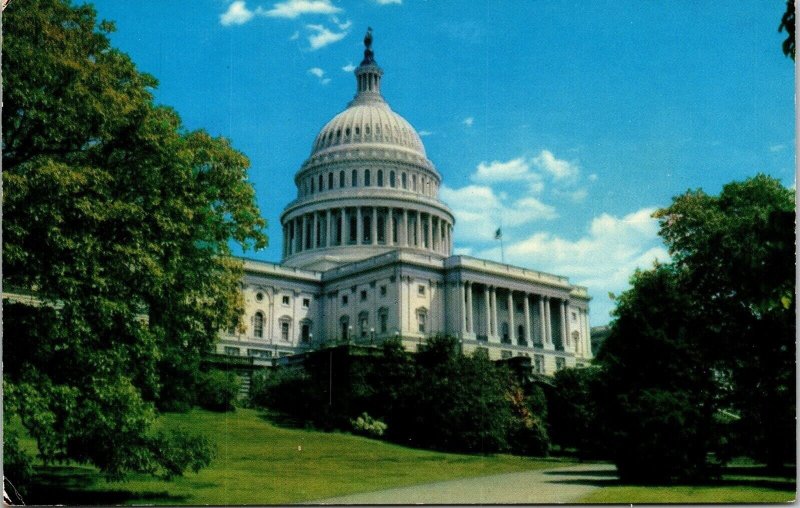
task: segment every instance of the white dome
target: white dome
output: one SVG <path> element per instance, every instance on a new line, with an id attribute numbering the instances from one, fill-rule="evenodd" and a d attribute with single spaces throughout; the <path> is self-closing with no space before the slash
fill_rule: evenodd
<path id="1" fill-rule="evenodd" d="M 355 144 L 370 144 L 389 145 L 393 148 L 400 147 L 411 150 L 424 157 L 426 153 L 419 135 L 409 122 L 395 112 L 382 100 L 359 101 L 355 99 L 347 109 L 337 115 L 324 126 L 316 137 L 312 149 L 312 156 L 328 149 L 341 146 L 351 147 Z"/>

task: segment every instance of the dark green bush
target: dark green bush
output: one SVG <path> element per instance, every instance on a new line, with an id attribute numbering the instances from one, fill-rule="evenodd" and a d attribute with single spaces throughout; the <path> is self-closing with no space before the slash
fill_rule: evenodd
<path id="1" fill-rule="evenodd" d="M 232 372 L 226 372 L 213 369 L 206 372 L 201 373 L 198 380 L 197 391 L 197 404 L 201 407 L 208 410 L 224 412 L 234 410 L 236 400 L 240 387 L 240 382 L 237 375 Z"/>

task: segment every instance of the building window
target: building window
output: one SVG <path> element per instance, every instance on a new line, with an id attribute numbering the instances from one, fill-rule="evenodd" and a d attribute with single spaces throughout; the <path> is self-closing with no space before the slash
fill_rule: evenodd
<path id="1" fill-rule="evenodd" d="M 311 330 L 311 321 L 305 319 L 301 324 L 301 342 L 308 342 L 312 339 Z"/>
<path id="2" fill-rule="evenodd" d="M 501 350 L 501 359 L 508 359 L 512 357 L 512 351 L 508 350 Z"/>
<path id="3" fill-rule="evenodd" d="M 387 287 L 386 285 L 382 285 L 381 287 L 380 285 L 380 296 L 386 296 L 387 292 Z"/>
<path id="4" fill-rule="evenodd" d="M 331 190 L 332 190 L 334 186 L 334 181 L 333 174 L 334 173 L 330 172 L 328 174 L 328 189 Z"/>
<path id="5" fill-rule="evenodd" d="M 556 371 L 564 370 L 566 366 L 566 362 L 565 358 L 561 357 L 557 357 L 556 360 Z"/>
<path id="6" fill-rule="evenodd" d="M 379 187 L 383 187 L 384 184 L 383 179 L 383 172 L 382 170 L 378 170 L 377 175 L 377 184 Z"/>
<path id="7" fill-rule="evenodd" d="M 571 312 L 572 321 L 577 321 L 577 316 L 576 312 Z"/>
<path id="8" fill-rule="evenodd" d="M 351 186 L 353 187 L 357 187 L 358 185 L 358 174 L 357 170 L 353 170 L 351 176 Z"/>
<path id="9" fill-rule="evenodd" d="M 230 356 L 240 356 L 240 348 L 236 347 L 233 347 L 228 346 L 224 347 L 224 354 Z"/>
<path id="10" fill-rule="evenodd" d="M 516 308 L 517 312 L 523 312 L 524 310 L 524 304 L 520 302 L 516 303 Z"/>
<path id="11" fill-rule="evenodd" d="M 401 176 L 401 184 L 403 189 L 407 189 L 407 175 L 406 173 L 402 173 Z"/>
<path id="12" fill-rule="evenodd" d="M 305 308 L 309 308 L 310 306 L 310 299 L 306 298 L 305 297 L 302 301 L 302 307 Z"/>
<path id="13" fill-rule="evenodd" d="M 544 357 L 543 355 L 535 354 L 534 357 L 534 372 L 539 374 L 543 374 L 544 372 Z"/>
<path id="14" fill-rule="evenodd" d="M 423 308 L 417 309 L 418 331 L 420 333 L 426 333 L 427 310 Z"/>
<path id="15" fill-rule="evenodd" d="M 504 343 L 510 343 L 511 341 L 510 337 L 509 336 L 509 325 L 506 321 L 501 324 L 501 342 Z"/>
<path id="16" fill-rule="evenodd" d="M 262 301 L 264 297 L 263 293 L 259 292 L 255 295 L 256 301 L 260 302 Z"/>
<path id="17" fill-rule="evenodd" d="M 572 337 L 573 343 L 577 350 L 578 342 L 579 344 L 580 335 L 578 331 L 573 331 L 571 335 Z"/>
<path id="18" fill-rule="evenodd" d="M 371 186 L 371 176 L 370 171 L 368 168 L 364 173 L 364 185 L 367 186 Z"/>
<path id="19" fill-rule="evenodd" d="M 257 311 L 254 317 L 254 336 L 258 338 L 263 338 L 264 317 L 263 313 Z"/>
<path id="20" fill-rule="evenodd" d="M 518 327 L 517 334 L 518 344 L 523 345 L 527 345 L 527 342 L 525 338 L 525 329 L 524 325 L 519 325 Z"/>
<path id="21" fill-rule="evenodd" d="M 342 298 L 342 305 L 344 306 L 348 305 L 348 297 L 347 295 L 343 295 Z"/>
<path id="22" fill-rule="evenodd" d="M 372 239 L 371 238 L 371 225 L 372 219 L 370 215 L 365 215 L 362 219 L 362 224 L 363 228 L 362 235 L 362 243 L 371 243 Z"/>
<path id="23" fill-rule="evenodd" d="M 349 340 L 349 330 L 350 332 L 349 317 L 347 316 L 342 316 L 340 319 L 340 331 L 341 329 L 340 335 L 343 341 Z"/>
<path id="24" fill-rule="evenodd" d="M 283 320 L 280 325 L 281 327 L 281 339 L 285 341 L 289 341 L 289 332 L 290 324 L 288 320 Z"/>
<path id="25" fill-rule="evenodd" d="M 350 243 L 355 243 L 357 239 L 357 219 L 355 215 L 351 214 L 350 218 L 349 239 Z"/>
<path id="26" fill-rule="evenodd" d="M 417 178 L 415 173 L 413 176 L 412 174 L 412 190 L 415 191 L 417 190 Z"/>
<path id="27" fill-rule="evenodd" d="M 360 294 L 360 297 L 361 301 L 366 301 L 367 299 L 367 292 L 366 290 L 362 290 Z"/>
<path id="28" fill-rule="evenodd" d="M 380 333 L 386 333 L 388 329 L 388 313 L 387 309 L 383 308 L 379 312 L 379 322 L 380 320 L 379 327 Z"/>
<path id="29" fill-rule="evenodd" d="M 290 297 L 288 296 L 283 296 L 282 299 L 282 304 L 286 306 L 288 306 L 290 303 Z"/>
<path id="30" fill-rule="evenodd" d="M 367 338 L 368 328 L 368 316 L 367 312 L 361 312 L 358 317 L 360 338 Z"/>
<path id="31" fill-rule="evenodd" d="M 345 173 L 344 171 L 340 171 L 339 176 L 339 186 L 340 188 L 344 188 L 345 186 Z"/>
<path id="32" fill-rule="evenodd" d="M 419 285 L 418 288 L 418 295 L 423 296 L 425 295 L 425 286 L 423 285 Z"/>
<path id="33" fill-rule="evenodd" d="M 267 359 L 272 357 L 272 352 L 267 350 L 253 349 L 248 349 L 247 352 L 248 356 L 256 358 Z"/>
<path id="34" fill-rule="evenodd" d="M 395 173 L 394 171 L 390 171 L 389 178 L 389 184 L 392 188 L 396 187 L 396 180 Z"/>
<path id="35" fill-rule="evenodd" d="M 323 176 L 321 173 L 318 178 L 318 187 L 320 192 L 322 192 L 324 189 L 324 183 Z"/>

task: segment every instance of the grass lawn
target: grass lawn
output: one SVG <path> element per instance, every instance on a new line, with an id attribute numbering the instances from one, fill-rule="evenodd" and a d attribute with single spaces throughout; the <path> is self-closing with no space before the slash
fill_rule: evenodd
<path id="1" fill-rule="evenodd" d="M 703 485 L 645 486 L 611 485 L 592 492 L 578 501 L 585 503 L 638 504 L 686 503 L 691 504 L 714 503 L 788 503 L 796 500 L 796 483 L 794 469 L 788 469 L 784 475 L 767 474 L 762 467 L 734 467 L 728 467 L 719 481 Z"/>
<path id="2" fill-rule="evenodd" d="M 90 466 L 38 466 L 36 481 L 25 501 L 30 504 L 285 504 L 422 483 L 484 475 L 571 465 L 569 461 L 554 459 L 536 459 L 506 455 L 484 456 L 450 454 L 413 449 L 352 435 L 285 428 L 273 425 L 256 410 L 239 409 L 235 412 L 223 414 L 197 410 L 184 414 L 167 414 L 160 417 L 159 424 L 170 428 L 183 427 L 209 436 L 217 444 L 217 455 L 211 466 L 196 474 L 191 472 L 170 482 L 160 481 L 141 475 L 133 475 L 123 482 L 108 483 Z"/>

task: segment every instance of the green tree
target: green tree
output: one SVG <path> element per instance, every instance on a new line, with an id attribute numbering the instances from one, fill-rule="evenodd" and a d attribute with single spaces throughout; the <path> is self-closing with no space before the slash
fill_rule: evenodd
<path id="1" fill-rule="evenodd" d="M 697 189 L 676 197 L 670 206 L 656 212 L 662 236 L 672 256 L 672 263 L 634 274 L 632 288 L 619 298 L 609 337 L 598 355 L 604 398 L 598 407 L 617 455 L 615 459 L 623 478 L 652 481 L 707 476 L 715 466 L 707 460 L 711 452 L 721 464 L 734 452 L 745 453 L 776 467 L 795 456 L 795 368 L 794 193 L 769 176 L 759 175 L 724 186 L 719 196 L 710 196 Z"/>
<path id="2" fill-rule="evenodd" d="M 91 6 L 73 7 L 68 0 L 19 0 L 11 3 L 4 13 L 3 72 L 3 281 L 5 293 L 34 294 L 35 301 L 4 297 L 4 413 L 7 418 L 19 417 L 28 433 L 35 438 L 44 461 L 70 459 L 96 465 L 112 479 L 134 471 L 172 475 L 207 464 L 211 456 L 206 442 L 181 434 L 153 434 L 149 428 L 157 414 L 154 403 L 169 407 L 171 400 L 190 395 L 192 387 L 174 388 L 192 381 L 201 355 L 210 349 L 219 329 L 236 320 L 242 309 L 237 289 L 243 266 L 229 257 L 231 239 L 246 248 L 265 246 L 264 223 L 255 204 L 253 188 L 247 181 L 248 160 L 225 140 L 200 131 L 187 132 L 174 110 L 153 104 L 154 78 L 138 71 L 127 55 L 111 47 L 108 37 L 114 24 L 98 21 Z M 3 441 L 7 452 L 15 447 L 14 439 Z"/>
<path id="3" fill-rule="evenodd" d="M 598 413 L 598 401 L 602 394 L 597 393 L 599 369 L 593 366 L 580 369 L 564 369 L 554 373 L 554 386 L 549 397 L 548 420 L 552 442 L 563 448 L 575 448 L 581 458 L 598 458 L 606 456 L 607 449 Z"/>
<path id="4" fill-rule="evenodd" d="M 795 59 L 795 0 L 786 0 L 786 9 L 782 17 L 779 27 L 779 32 L 783 32 L 785 30 L 787 33 L 787 38 L 782 42 L 782 47 L 784 55 Z"/>

